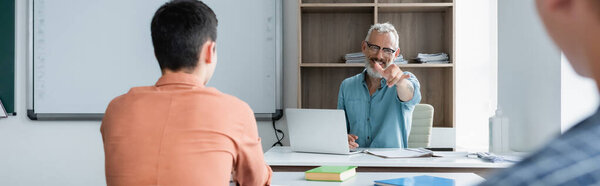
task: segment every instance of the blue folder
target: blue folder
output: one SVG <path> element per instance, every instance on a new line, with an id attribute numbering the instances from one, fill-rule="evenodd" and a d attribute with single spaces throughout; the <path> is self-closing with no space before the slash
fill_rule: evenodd
<path id="1" fill-rule="evenodd" d="M 455 184 L 453 179 L 451 179 L 429 176 L 424 175 L 422 176 L 410 177 L 393 179 L 383 180 L 376 180 L 375 183 L 376 186 L 434 186 L 432 185 L 439 186 L 454 186 Z"/>

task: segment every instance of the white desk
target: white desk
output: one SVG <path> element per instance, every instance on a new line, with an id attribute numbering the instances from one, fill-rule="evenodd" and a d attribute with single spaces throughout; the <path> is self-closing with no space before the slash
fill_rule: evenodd
<path id="1" fill-rule="evenodd" d="M 274 172 L 271 183 L 274 185 L 302 186 L 306 185 L 317 186 L 334 186 L 343 185 L 362 186 L 360 185 L 369 186 L 374 185 L 374 180 L 381 180 L 425 175 L 454 179 L 456 186 L 475 185 L 485 180 L 481 177 L 472 173 L 401 173 L 379 172 L 375 173 L 371 172 L 358 172 L 355 177 L 343 182 L 332 182 L 310 181 L 304 180 L 304 172 Z"/>
<path id="2" fill-rule="evenodd" d="M 512 165 L 511 163 L 490 163 L 477 158 L 472 158 L 466 157 L 466 152 L 435 152 L 436 155 L 441 155 L 445 157 L 413 158 L 404 158 L 388 159 L 362 153 L 350 155 L 342 155 L 292 152 L 290 146 L 284 147 L 274 147 L 267 151 L 264 155 L 266 163 L 271 166 L 274 171 L 305 171 L 318 166 L 328 165 L 332 166 L 339 165 L 350 165 L 359 167 L 356 171 L 367 172 L 471 172 L 483 175 L 495 169 L 499 169 L 508 167 Z"/>

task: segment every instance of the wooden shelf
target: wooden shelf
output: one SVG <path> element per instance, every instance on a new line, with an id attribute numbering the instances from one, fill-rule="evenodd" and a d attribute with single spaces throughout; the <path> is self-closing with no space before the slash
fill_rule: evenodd
<path id="1" fill-rule="evenodd" d="M 336 109 L 337 105 L 337 98 L 341 82 L 345 79 L 360 73 L 364 70 L 364 63 L 355 63 L 345 64 L 342 58 L 346 53 L 361 51 L 361 43 L 365 38 L 367 31 L 372 24 L 377 23 L 389 22 L 395 26 L 399 35 L 401 53 L 406 60 L 416 58 L 418 53 L 436 53 L 443 52 L 448 54 L 452 63 L 448 64 L 424 64 L 414 63 L 398 65 L 404 70 L 409 71 L 417 77 L 421 86 L 421 103 L 433 105 L 435 112 L 433 123 L 434 127 L 455 127 L 455 49 L 454 22 L 455 16 L 455 0 L 299 0 L 299 16 L 298 75 L 298 108 Z"/>
<path id="2" fill-rule="evenodd" d="M 299 6 L 301 6 L 301 8 L 320 7 L 364 7 L 375 7 L 375 3 L 303 3 Z M 445 3 L 411 3 L 414 4 L 447 4 Z"/>
<path id="3" fill-rule="evenodd" d="M 346 3 L 373 3 L 376 1 L 374 0 L 299 0 L 300 4 L 320 3 L 329 3 L 333 4 Z M 438 1 L 440 0 L 436 0 Z"/>
<path id="4" fill-rule="evenodd" d="M 329 12 L 333 13 L 340 12 L 373 12 L 375 7 L 375 3 L 304 3 L 300 5 L 302 13 L 314 13 Z"/>
<path id="5" fill-rule="evenodd" d="M 383 13 L 388 12 L 439 12 L 446 11 L 454 6 L 454 3 L 380 3 L 377 5 L 379 12 Z"/>
<path id="6" fill-rule="evenodd" d="M 380 4 L 393 3 L 451 3 L 455 1 L 456 0 L 378 0 L 376 1 Z"/>
<path id="7" fill-rule="evenodd" d="M 377 3 L 379 4 L 371 3 L 304 3 L 300 5 L 302 12 L 372 12 L 376 7 L 381 12 L 385 13 L 386 12 L 438 12 L 445 11 L 453 7 L 455 3 Z"/>
<path id="8" fill-rule="evenodd" d="M 364 63 L 348 63 L 350 64 L 344 63 L 301 63 L 300 66 L 303 67 L 312 67 L 317 68 L 322 67 L 320 68 L 329 67 L 365 67 Z M 402 68 L 449 68 L 454 67 L 454 63 L 450 63 L 448 64 L 400 64 L 399 67 Z"/>

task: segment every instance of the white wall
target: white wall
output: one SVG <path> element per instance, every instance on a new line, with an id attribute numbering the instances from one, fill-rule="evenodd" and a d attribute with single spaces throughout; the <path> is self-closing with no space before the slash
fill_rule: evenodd
<path id="1" fill-rule="evenodd" d="M 102 142 L 99 131 L 100 121 L 33 121 L 28 119 L 26 115 L 26 45 L 27 41 L 26 37 L 27 29 L 26 21 L 27 17 L 27 1 L 16 1 L 16 27 L 15 102 L 15 110 L 19 115 L 0 120 L 0 185 L 8 185 L 12 186 L 25 185 L 105 185 L 104 168 L 104 158 Z M 297 26 L 296 15 L 297 1 L 284 1 L 284 67 L 284 107 L 296 107 L 296 86 L 297 36 L 296 32 L 288 34 L 289 30 L 295 31 Z M 276 141 L 271 122 L 258 122 L 259 135 L 262 139 L 263 149 L 268 149 Z M 283 119 L 277 122 L 278 128 L 283 128 L 287 135 L 287 130 L 283 124 Z M 286 136 L 283 144 L 289 144 Z M 285 16 L 291 13 L 293 17 Z"/>
<path id="2" fill-rule="evenodd" d="M 560 134 L 560 108 L 561 56 L 560 52 L 555 46 L 547 35 L 539 18 L 533 0 L 498 0 L 498 105 L 510 119 L 510 148 L 517 151 L 532 151 L 544 144 L 550 138 Z"/>
<path id="3" fill-rule="evenodd" d="M 99 122 L 91 121 L 46 121 L 42 122 L 29 120 L 26 115 L 26 35 L 27 31 L 26 18 L 26 1 L 16 1 L 16 58 L 15 73 L 16 77 L 15 88 L 15 110 L 19 115 L 0 120 L 0 146 L 2 150 L 0 157 L 0 173 L 1 177 L 0 185 L 104 185 L 104 160 L 102 143 L 99 131 Z"/>
<path id="4" fill-rule="evenodd" d="M 561 66 L 561 132 L 564 132 L 577 123 L 594 113 L 598 108 L 599 97 L 598 94 L 598 90 L 595 83 L 592 79 L 587 78 L 577 75 L 564 55 L 562 55 Z"/>
<path id="5" fill-rule="evenodd" d="M 488 143 L 488 119 L 496 106 L 497 68 L 496 48 L 497 44 L 496 31 L 496 21 L 497 17 L 496 0 L 483 1 L 479 0 L 456 0 L 456 82 L 456 143 L 458 149 L 472 151 L 487 151 Z"/>
<path id="6" fill-rule="evenodd" d="M 520 144 L 516 150 L 530 151 L 545 143 L 549 138 L 558 134 L 560 117 L 560 131 L 564 132 L 572 126 L 595 112 L 598 107 L 599 98 L 595 81 L 577 75 L 568 63 L 567 59 L 562 56 L 547 37 L 539 20 L 532 0 L 500 0 L 481 1 L 475 0 L 457 0 L 456 24 L 457 86 L 457 114 L 456 139 L 458 148 L 473 151 L 484 151 L 488 144 L 488 132 L 487 117 L 491 116 L 497 104 L 502 104 L 512 121 L 516 142 Z M 498 50 L 502 51 L 500 58 L 501 68 L 498 70 Z M 498 32 L 501 32 L 501 43 L 498 47 Z M 500 93 L 502 103 L 496 103 Z M 560 88 L 560 102 L 556 99 Z M 498 75 L 502 84 L 498 87 Z"/>

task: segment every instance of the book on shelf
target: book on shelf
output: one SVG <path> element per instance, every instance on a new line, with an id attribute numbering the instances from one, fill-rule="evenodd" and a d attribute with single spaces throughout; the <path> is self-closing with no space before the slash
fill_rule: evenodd
<path id="1" fill-rule="evenodd" d="M 332 181 L 341 182 L 346 180 L 356 175 L 356 166 L 322 166 L 309 170 L 305 172 L 305 179 L 311 181 Z"/>

